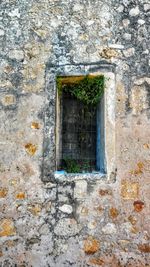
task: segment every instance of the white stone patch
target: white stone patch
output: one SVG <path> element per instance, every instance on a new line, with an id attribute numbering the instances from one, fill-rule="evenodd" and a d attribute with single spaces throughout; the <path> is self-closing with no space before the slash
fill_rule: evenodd
<path id="1" fill-rule="evenodd" d="M 94 24 L 94 20 L 89 20 L 88 22 L 87 20 L 87 25 L 90 26 Z"/>
<path id="2" fill-rule="evenodd" d="M 123 51 L 125 57 L 130 57 L 134 55 L 135 51 L 135 49 L 134 48 L 130 48 L 128 49 Z"/>
<path id="3" fill-rule="evenodd" d="M 131 40 L 131 34 L 127 33 L 126 32 L 123 36 L 125 40 Z"/>
<path id="4" fill-rule="evenodd" d="M 72 213 L 73 209 L 71 205 L 64 204 L 63 206 L 59 207 L 59 210 L 65 213 L 70 214 Z"/>
<path id="5" fill-rule="evenodd" d="M 74 13 L 75 12 L 80 11 L 83 9 L 83 6 L 79 4 L 75 4 L 73 8 Z"/>
<path id="6" fill-rule="evenodd" d="M 4 36 L 5 33 L 4 30 L 0 29 L 0 36 Z"/>
<path id="7" fill-rule="evenodd" d="M 114 234 L 115 234 L 117 230 L 115 224 L 111 223 L 106 224 L 102 229 L 102 232 L 105 234 L 109 234 L 107 235 L 111 234 L 109 235 Z"/>
<path id="8" fill-rule="evenodd" d="M 15 59 L 20 61 L 24 59 L 24 52 L 21 50 L 10 50 L 9 54 L 8 55 L 10 59 Z"/>
<path id="9" fill-rule="evenodd" d="M 119 50 L 124 49 L 124 45 L 118 44 L 108 44 L 109 47 L 115 49 L 121 49 Z"/>
<path id="10" fill-rule="evenodd" d="M 129 13 L 130 16 L 135 16 L 139 15 L 140 11 L 138 6 L 136 6 L 136 7 L 131 9 Z"/>
<path id="11" fill-rule="evenodd" d="M 16 9 L 12 10 L 12 11 L 7 14 L 12 17 L 16 17 L 20 18 L 20 14 L 18 9 Z"/>
<path id="12" fill-rule="evenodd" d="M 130 1 L 128 0 L 123 0 L 123 4 L 126 6 L 128 6 L 128 5 Z"/>
<path id="13" fill-rule="evenodd" d="M 139 25 L 141 25 L 145 24 L 145 21 L 141 19 L 139 19 L 138 22 Z"/>
<path id="14" fill-rule="evenodd" d="M 145 54 L 148 55 L 149 55 L 149 50 L 147 49 L 144 51 L 143 52 L 144 56 Z"/>
<path id="15" fill-rule="evenodd" d="M 124 6 L 122 5 L 120 5 L 117 9 L 118 12 L 120 13 L 124 11 Z"/>
<path id="16" fill-rule="evenodd" d="M 80 181 L 76 181 L 74 191 L 74 197 L 77 198 L 84 198 L 86 196 L 87 192 L 87 182 L 84 180 L 78 180 Z"/>
<path id="17" fill-rule="evenodd" d="M 132 230 L 132 224 L 130 222 L 126 222 L 122 224 L 121 227 L 121 231 L 126 232 L 128 235 Z"/>
<path id="18" fill-rule="evenodd" d="M 107 78 L 109 79 L 105 81 L 106 86 L 107 90 L 105 92 L 106 109 L 106 113 L 108 116 L 108 121 L 111 122 L 112 125 L 114 125 L 115 121 L 115 89 L 114 91 L 115 85 L 115 78 L 113 73 L 108 73 L 106 77 Z"/>
<path id="19" fill-rule="evenodd" d="M 87 227 L 91 230 L 94 230 L 97 226 L 97 222 L 95 221 L 90 221 L 87 226 L 89 226 Z"/>
<path id="20" fill-rule="evenodd" d="M 138 79 L 134 81 L 134 84 L 138 85 L 142 85 L 144 82 L 148 82 L 146 83 L 150 84 L 150 78 L 148 77 L 145 77 Z"/>
<path id="21" fill-rule="evenodd" d="M 144 4 L 144 11 L 146 11 L 150 10 L 150 4 Z"/>
<path id="22" fill-rule="evenodd" d="M 134 86 L 132 89 L 130 104 L 130 105 L 132 109 L 133 114 L 136 115 L 141 113 L 142 111 L 143 110 L 148 108 L 147 95 L 147 91 L 146 91 L 144 86 Z"/>
<path id="23" fill-rule="evenodd" d="M 124 19 L 122 22 L 122 23 L 124 27 L 128 27 L 128 26 L 130 23 L 131 22 L 127 19 Z"/>

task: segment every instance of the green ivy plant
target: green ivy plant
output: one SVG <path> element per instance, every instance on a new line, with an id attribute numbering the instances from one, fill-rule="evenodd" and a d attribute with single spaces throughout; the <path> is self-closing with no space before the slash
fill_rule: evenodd
<path id="1" fill-rule="evenodd" d="M 103 94 L 104 93 L 105 79 L 104 75 L 90 76 L 92 75 L 86 75 L 82 80 L 76 81 L 72 83 L 63 83 L 63 77 L 57 77 L 57 86 L 59 94 L 61 94 L 63 90 L 66 92 L 70 93 L 73 96 L 87 105 L 96 105 L 99 101 Z"/>

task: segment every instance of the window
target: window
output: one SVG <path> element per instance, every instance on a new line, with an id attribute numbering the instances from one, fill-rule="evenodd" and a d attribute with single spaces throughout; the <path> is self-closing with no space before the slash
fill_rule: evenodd
<path id="1" fill-rule="evenodd" d="M 45 103 L 44 111 L 42 111 L 42 118 L 44 118 L 44 127 L 43 154 L 41 162 L 41 178 L 43 182 L 56 181 L 74 181 L 77 179 L 106 179 L 109 181 L 115 181 L 116 173 L 116 117 L 115 105 L 116 101 L 116 78 L 117 80 L 115 65 L 112 64 L 106 63 L 75 64 L 54 65 L 48 64 L 46 74 Z M 95 126 L 93 125 L 94 119 L 92 121 L 92 125 L 97 128 L 94 135 L 94 128 L 93 131 L 93 141 L 92 148 L 94 145 L 95 151 L 93 148 L 95 161 L 94 166 L 85 173 L 81 172 L 78 174 L 63 172 L 64 167 L 62 163 L 63 158 L 66 153 L 64 147 L 63 127 L 65 127 L 65 123 L 63 115 L 63 98 L 66 99 L 63 94 L 58 93 L 57 77 L 61 77 L 61 78 L 65 84 L 70 79 L 72 84 L 73 80 L 79 80 L 87 75 L 91 75 L 95 76 L 104 75 L 105 79 L 105 87 L 103 97 L 102 96 L 96 106 L 96 121 Z M 87 122 L 86 132 L 88 131 L 89 125 Z M 92 171 L 94 168 L 96 172 Z M 68 153 L 66 157 L 69 157 Z M 92 165 L 92 159 L 90 159 Z"/>
<path id="2" fill-rule="evenodd" d="M 74 77 L 61 77 L 61 81 L 63 85 L 61 92 L 58 83 L 57 90 L 58 91 L 57 98 L 57 124 L 56 139 L 57 143 L 56 150 L 57 148 L 56 154 L 57 158 L 56 160 L 57 170 L 63 170 L 69 173 L 91 173 L 98 172 L 105 173 L 104 161 L 105 163 L 104 146 L 104 99 L 102 90 L 98 95 L 98 99 L 95 98 L 97 92 L 93 86 L 98 86 L 94 82 L 94 77 L 91 77 L 92 81 L 88 89 L 91 90 L 91 94 L 88 95 L 89 97 L 94 97 L 93 103 L 90 103 L 90 98 L 88 100 L 82 92 L 76 94 L 71 90 L 76 90 L 75 85 L 79 84 L 80 80 L 82 81 L 86 78 L 83 76 L 78 76 Z M 100 75 L 102 76 L 97 76 L 96 80 L 98 83 L 98 77 L 104 81 L 104 76 Z M 66 90 L 68 83 L 69 85 L 69 90 Z M 104 83 L 100 85 L 104 87 Z M 85 86 L 89 86 L 86 83 Z M 72 85 L 73 89 L 70 89 Z"/>

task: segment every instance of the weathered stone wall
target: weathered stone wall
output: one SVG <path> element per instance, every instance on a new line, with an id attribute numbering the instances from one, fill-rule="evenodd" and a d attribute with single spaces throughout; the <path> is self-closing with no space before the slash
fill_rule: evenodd
<path id="1" fill-rule="evenodd" d="M 0 40 L 1 48 L 0 73 L 1 77 L 0 82 L 0 128 L 0 168 L 1 172 L 0 187 L 0 200 L 1 208 L 0 231 L 1 242 L 0 249 L 0 266 L 6 267 L 10 266 L 24 267 L 22 266 L 45 267 L 94 266 L 135 267 L 150 266 L 149 254 L 150 250 L 148 230 L 150 223 L 148 215 L 149 209 L 148 196 L 149 198 L 148 183 L 150 171 L 150 128 L 149 89 L 150 79 L 148 75 L 148 28 L 150 9 L 149 0 L 82 0 L 42 0 L 0 0 Z M 43 175 L 48 165 L 52 166 L 54 161 L 54 154 L 53 146 L 55 142 L 54 125 L 55 87 L 48 89 L 57 72 L 57 66 L 64 65 L 68 74 L 72 72 L 71 66 L 81 64 L 89 65 L 94 62 L 102 66 L 112 66 L 115 77 L 115 148 L 116 172 L 113 179 L 89 179 L 78 176 L 75 180 L 71 179 L 64 180 L 52 178 L 52 171 L 47 182 Z M 51 118 L 51 126 L 46 125 L 47 118 Z M 48 152 L 49 161 L 44 162 Z"/>

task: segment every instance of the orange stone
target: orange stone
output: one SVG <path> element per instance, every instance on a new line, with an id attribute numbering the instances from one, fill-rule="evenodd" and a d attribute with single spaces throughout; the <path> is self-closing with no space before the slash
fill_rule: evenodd
<path id="1" fill-rule="evenodd" d="M 97 206 L 95 209 L 98 213 L 102 213 L 104 209 L 101 205 Z"/>
<path id="2" fill-rule="evenodd" d="M 12 236 L 16 234 L 16 232 L 13 221 L 12 219 L 2 219 L 0 222 L 0 237 L 7 236 Z"/>
<path id="3" fill-rule="evenodd" d="M 99 195 L 102 196 L 112 195 L 112 191 L 109 189 L 100 189 L 99 191 Z"/>
<path id="4" fill-rule="evenodd" d="M 35 122 L 32 122 L 31 127 L 33 129 L 40 129 L 40 127 L 39 123 Z"/>
<path id="5" fill-rule="evenodd" d="M 142 252 L 146 253 L 150 253 L 150 244 L 146 243 L 144 244 L 140 244 L 138 247 L 138 249 Z"/>
<path id="6" fill-rule="evenodd" d="M 39 204 L 36 204 L 28 206 L 28 210 L 30 211 L 32 215 L 37 216 L 38 216 L 42 209 L 41 205 Z"/>
<path id="7" fill-rule="evenodd" d="M 100 266 L 104 264 L 105 263 L 103 259 L 99 258 L 93 258 L 89 260 L 89 263 L 93 265 L 97 265 Z"/>
<path id="8" fill-rule="evenodd" d="M 150 145 L 146 143 L 144 144 L 143 145 L 144 149 L 149 149 L 150 147 Z"/>
<path id="9" fill-rule="evenodd" d="M 137 221 L 137 219 L 131 215 L 128 217 L 128 219 L 132 225 L 135 225 Z"/>
<path id="10" fill-rule="evenodd" d="M 122 183 L 121 190 L 121 194 L 122 198 L 128 200 L 137 198 L 139 193 L 139 184 L 137 182 L 133 182 L 123 181 Z"/>
<path id="11" fill-rule="evenodd" d="M 84 241 L 84 252 L 87 254 L 93 254 L 97 252 L 99 250 L 100 246 L 99 241 L 91 237 L 88 238 L 88 239 Z"/>
<path id="12" fill-rule="evenodd" d="M 137 212 L 139 212 L 143 210 L 144 206 L 144 202 L 143 202 L 139 200 L 135 201 L 134 200 L 133 206 L 134 204 L 134 210 Z"/>
<path id="13" fill-rule="evenodd" d="M 23 200 L 21 199 L 25 199 L 25 193 L 24 192 L 20 192 L 16 194 L 16 199 Z"/>
<path id="14" fill-rule="evenodd" d="M 0 198 L 5 198 L 7 196 L 8 190 L 7 188 L 0 188 Z"/>
<path id="15" fill-rule="evenodd" d="M 109 213 L 110 217 L 114 219 L 119 215 L 119 213 L 117 209 L 112 207 L 111 209 L 110 207 Z"/>
<path id="16" fill-rule="evenodd" d="M 36 145 L 29 143 L 25 145 L 25 148 L 28 154 L 32 156 L 36 153 L 37 147 Z"/>
<path id="17" fill-rule="evenodd" d="M 142 162 L 138 162 L 137 165 L 136 169 L 131 171 L 131 175 L 132 174 L 136 176 L 139 175 L 143 173 L 144 163 Z"/>

